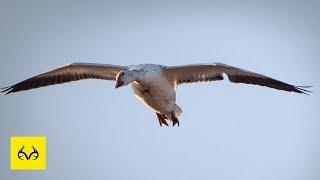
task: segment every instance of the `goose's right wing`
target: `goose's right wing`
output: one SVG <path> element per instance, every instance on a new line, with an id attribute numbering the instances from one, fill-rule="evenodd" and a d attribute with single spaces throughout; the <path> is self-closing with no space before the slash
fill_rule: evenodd
<path id="1" fill-rule="evenodd" d="M 303 88 L 307 88 L 310 86 L 295 86 L 269 77 L 264 75 L 252 72 L 242 69 L 236 67 L 230 66 L 220 63 L 207 63 L 205 64 L 196 64 L 180 66 L 168 66 L 163 70 L 165 75 L 170 82 L 175 86 L 185 83 L 190 83 L 201 82 L 222 80 L 224 79 L 223 74 L 226 74 L 230 82 L 237 83 L 243 83 L 264 86 L 275 89 L 293 92 L 307 94 L 311 92 Z"/>
<path id="2" fill-rule="evenodd" d="M 96 79 L 111 80 L 115 80 L 118 72 L 128 68 L 125 66 L 120 66 L 104 64 L 82 63 L 74 63 L 67 65 L 35 76 L 34 76 L 23 81 L 13 85 L 5 88 L 2 92 L 7 94 L 15 92 L 27 90 L 46 86 L 64 83 L 72 81 L 76 81 L 84 79 Z"/>

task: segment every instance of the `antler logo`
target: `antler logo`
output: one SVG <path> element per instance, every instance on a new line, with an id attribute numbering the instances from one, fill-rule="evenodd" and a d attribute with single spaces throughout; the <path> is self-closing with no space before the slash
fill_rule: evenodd
<path id="1" fill-rule="evenodd" d="M 37 150 L 33 145 L 32 147 L 33 151 L 28 155 L 27 153 L 23 151 L 25 147 L 24 144 L 21 149 L 17 152 L 19 153 L 17 154 L 19 159 L 22 160 L 34 160 L 38 159 L 39 155 L 38 151 Z"/>
<path id="2" fill-rule="evenodd" d="M 44 136 L 12 136 L 10 139 L 10 168 L 13 170 L 42 170 L 46 169 L 46 137 Z"/>

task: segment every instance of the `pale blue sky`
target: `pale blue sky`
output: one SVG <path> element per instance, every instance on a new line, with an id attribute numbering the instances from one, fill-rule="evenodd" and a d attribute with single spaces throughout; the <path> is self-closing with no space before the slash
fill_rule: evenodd
<path id="1" fill-rule="evenodd" d="M 216 61 L 261 73 L 296 85 L 313 85 L 314 94 L 307 96 L 254 86 L 233 84 L 226 81 L 212 83 L 185 85 L 177 88 L 177 104 L 183 108 L 180 127 L 160 127 L 154 113 L 135 99 L 129 87 L 114 90 L 114 81 L 89 80 L 33 90 L 0 97 L 1 120 L 0 133 L 0 178 L 9 180 L 18 179 L 30 180 L 51 179 L 146 179 L 162 179 L 254 180 L 258 179 L 273 180 L 313 180 L 320 179 L 319 85 L 320 49 L 320 3 L 316 1 L 138 1 L 29 1 L 1 0 L 0 5 L 0 86 L 8 86 L 32 75 L 75 61 L 126 65 L 142 63 L 151 63 L 173 65 Z M 45 135 L 47 139 L 47 171 L 9 171 L 9 137 L 13 135 Z"/>

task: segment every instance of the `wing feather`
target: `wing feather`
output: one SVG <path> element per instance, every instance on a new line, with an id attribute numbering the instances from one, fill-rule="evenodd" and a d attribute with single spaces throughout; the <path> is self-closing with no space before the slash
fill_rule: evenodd
<path id="1" fill-rule="evenodd" d="M 111 80 L 115 80 L 117 73 L 122 70 L 127 69 L 127 67 L 123 66 L 118 66 L 106 64 L 81 63 L 80 63 L 74 63 L 46 72 L 45 72 L 29 78 L 25 80 L 11 86 L 5 88 L 0 92 L 7 94 L 15 92 L 21 91 L 53 85 L 58 84 L 85 79 L 96 79 Z"/>
<path id="2" fill-rule="evenodd" d="M 221 63 L 207 63 L 205 64 L 197 64 L 181 66 L 167 66 L 164 70 L 164 74 L 171 83 L 175 86 L 186 83 L 191 83 L 211 81 L 223 80 L 223 74 L 226 74 L 230 82 L 237 83 L 242 83 L 249 84 L 258 85 L 285 91 L 307 94 L 312 92 L 303 88 L 308 88 L 311 86 L 296 86 L 271 78 L 267 76 L 249 71 L 235 67 L 226 65 Z"/>

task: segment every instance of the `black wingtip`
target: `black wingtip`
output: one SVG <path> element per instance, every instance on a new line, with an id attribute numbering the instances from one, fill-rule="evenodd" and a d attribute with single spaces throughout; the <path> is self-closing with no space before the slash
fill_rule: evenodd
<path id="1" fill-rule="evenodd" d="M 314 93 L 312 91 L 305 89 L 307 88 L 311 88 L 314 86 L 297 86 L 295 87 L 298 93 L 300 93 L 310 96 L 310 93 Z"/>
<path id="2" fill-rule="evenodd" d="M 5 95 L 10 94 L 8 93 L 12 93 L 12 87 L 10 86 L 8 87 L 4 87 L 0 88 L 0 89 L 4 89 L 0 92 L 2 93 L 5 93 Z"/>

